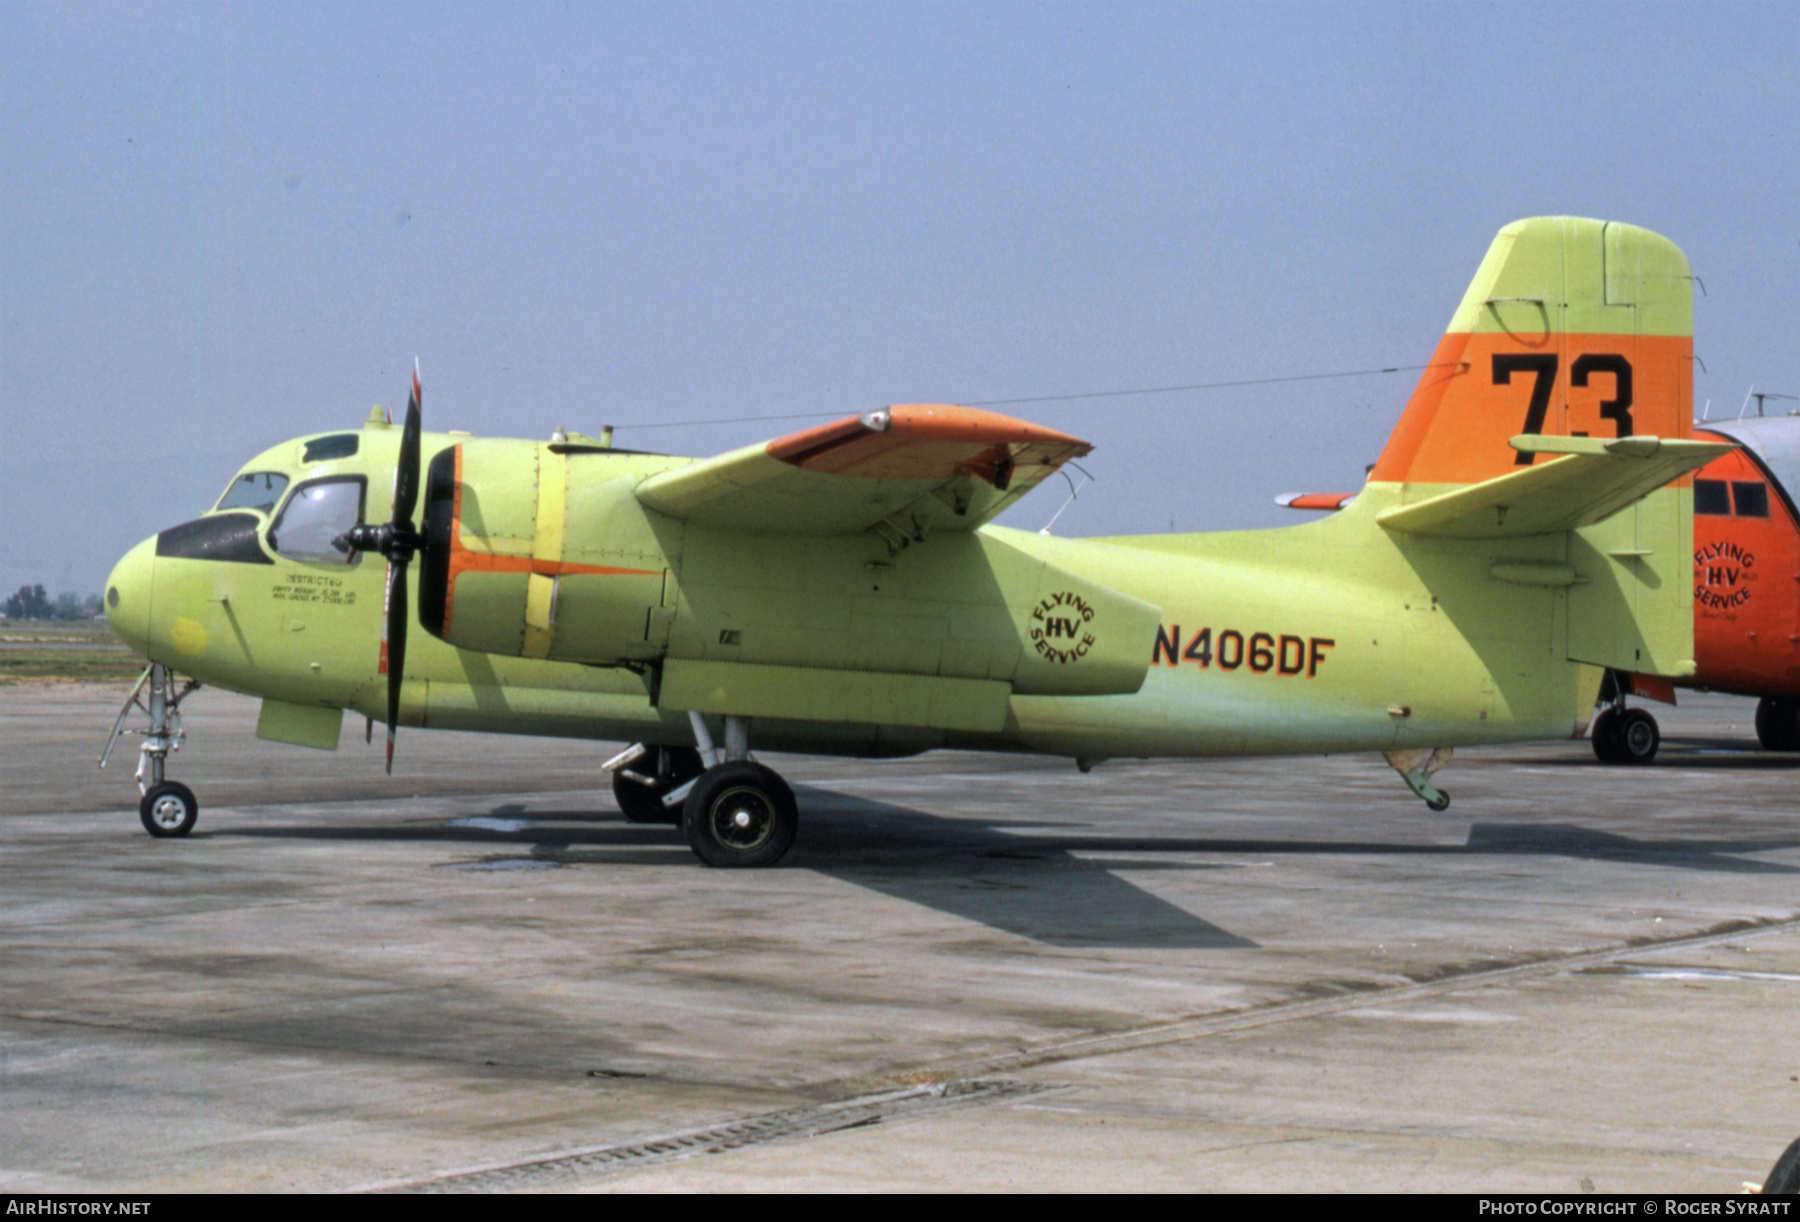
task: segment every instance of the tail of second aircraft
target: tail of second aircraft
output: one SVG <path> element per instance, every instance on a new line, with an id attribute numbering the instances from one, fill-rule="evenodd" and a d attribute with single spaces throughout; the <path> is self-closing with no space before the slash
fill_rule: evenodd
<path id="1" fill-rule="evenodd" d="M 1493 554 L 1489 580 L 1568 586 L 1567 657 L 1627 671 L 1678 676 L 1692 673 L 1691 471 L 1727 448 L 1692 440 L 1692 280 L 1686 258 L 1669 240 L 1634 226 L 1576 218 L 1536 218 L 1507 226 L 1493 243 L 1358 500 L 1392 537 L 1462 539 Z M 1498 540 L 1536 538 L 1529 564 Z"/>

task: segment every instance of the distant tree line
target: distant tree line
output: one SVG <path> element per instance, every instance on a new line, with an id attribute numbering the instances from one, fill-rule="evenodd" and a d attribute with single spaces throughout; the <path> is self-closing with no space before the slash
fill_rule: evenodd
<path id="1" fill-rule="evenodd" d="M 60 593 L 53 601 L 48 597 L 44 585 L 20 586 L 18 591 L 5 600 L 4 609 L 8 619 L 73 620 L 94 618 L 101 613 L 102 601 L 98 594 L 84 598 L 73 592 Z"/>

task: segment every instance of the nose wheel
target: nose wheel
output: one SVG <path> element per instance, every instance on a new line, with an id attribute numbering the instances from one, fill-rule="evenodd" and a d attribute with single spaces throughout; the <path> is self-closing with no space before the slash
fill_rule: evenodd
<path id="1" fill-rule="evenodd" d="M 147 832 L 154 837 L 165 838 L 186 836 L 197 822 L 199 810 L 197 801 L 191 789 L 179 782 L 165 781 L 147 790 L 140 802 L 140 818 Z"/>

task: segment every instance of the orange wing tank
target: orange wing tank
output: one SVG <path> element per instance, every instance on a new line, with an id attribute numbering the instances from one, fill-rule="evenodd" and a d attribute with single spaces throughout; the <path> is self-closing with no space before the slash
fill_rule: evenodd
<path id="1" fill-rule="evenodd" d="M 1711 424 L 1693 434 L 1697 439 L 1736 441 L 1744 447 L 1711 463 L 1696 473 L 1694 484 L 1695 673 L 1691 686 L 1770 699 L 1800 697 L 1800 522 L 1790 490 L 1800 489 L 1800 416 Z"/>

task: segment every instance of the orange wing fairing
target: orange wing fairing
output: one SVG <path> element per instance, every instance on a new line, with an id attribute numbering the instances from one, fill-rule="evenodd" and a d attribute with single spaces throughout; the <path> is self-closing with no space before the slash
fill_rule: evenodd
<path id="1" fill-rule="evenodd" d="M 845 419 L 770 441 L 765 452 L 780 461 L 812 471 L 861 478 L 919 480 L 947 479 L 963 473 L 973 474 L 998 487 L 1005 488 L 1015 468 L 1052 467 L 1089 453 L 1093 447 L 1078 438 L 1015 418 L 971 408 L 942 405 L 900 405 L 866 416 Z"/>
<path id="2" fill-rule="evenodd" d="M 1437 484 L 1474 484 L 1529 464 L 1533 456 L 1514 451 L 1508 442 L 1519 434 L 1598 437 L 1654 436 L 1666 439 L 1686 438 L 1691 430 L 1692 337 L 1556 333 L 1534 338 L 1499 332 L 1452 332 L 1445 335 L 1371 475 L 1371 481 Z"/>

